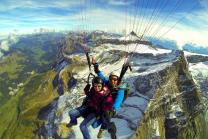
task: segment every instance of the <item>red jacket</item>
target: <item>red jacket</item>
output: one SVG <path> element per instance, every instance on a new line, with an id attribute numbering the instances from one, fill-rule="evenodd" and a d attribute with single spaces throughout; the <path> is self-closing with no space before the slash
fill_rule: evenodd
<path id="1" fill-rule="evenodd" d="M 112 109 L 113 103 L 113 97 L 109 89 L 105 86 L 104 86 L 102 90 L 98 92 L 96 92 L 92 86 L 89 91 L 89 89 L 88 88 L 88 92 L 85 88 L 84 91 L 88 98 L 87 104 L 88 106 L 93 108 L 96 113 L 98 113 L 98 114 Z"/>

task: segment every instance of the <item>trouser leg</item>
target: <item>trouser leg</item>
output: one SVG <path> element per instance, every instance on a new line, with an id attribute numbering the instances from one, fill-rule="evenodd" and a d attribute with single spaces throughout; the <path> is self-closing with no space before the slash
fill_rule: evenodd
<path id="1" fill-rule="evenodd" d="M 84 139 L 90 139 L 90 135 L 88 129 L 89 126 L 94 122 L 95 122 L 96 118 L 96 115 L 93 113 L 92 113 L 88 115 L 83 121 L 80 125 L 80 129 L 83 135 Z"/>
<path id="2" fill-rule="evenodd" d="M 87 107 L 83 105 L 79 107 L 71 110 L 70 112 L 69 110 L 69 114 L 71 121 L 70 119 L 70 123 L 75 124 L 77 124 L 77 118 L 81 116 L 87 111 Z"/>
<path id="3" fill-rule="evenodd" d="M 116 127 L 114 122 L 111 122 L 111 118 L 106 112 L 105 114 L 101 116 L 102 126 L 101 124 L 101 129 L 108 129 L 108 131 L 111 137 L 111 139 L 117 139 L 116 134 Z"/>
<path id="4" fill-rule="evenodd" d="M 110 122 L 110 124 L 108 128 L 108 132 L 110 133 L 111 137 L 111 139 L 117 139 L 116 132 L 116 127 L 114 122 Z"/>
<path id="5" fill-rule="evenodd" d="M 109 117 L 105 117 L 105 115 L 103 115 L 101 116 L 101 120 L 102 126 L 101 124 L 101 129 L 107 129 L 108 128 L 110 124 L 110 120 Z"/>

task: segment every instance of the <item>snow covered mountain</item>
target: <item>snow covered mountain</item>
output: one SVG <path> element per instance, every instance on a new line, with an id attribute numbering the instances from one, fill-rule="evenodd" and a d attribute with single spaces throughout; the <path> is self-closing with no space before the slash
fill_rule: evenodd
<path id="1" fill-rule="evenodd" d="M 136 33 L 132 31 L 131 33 L 125 36 L 120 38 L 120 40 L 132 40 L 130 41 L 140 40 L 139 35 L 138 37 Z"/>
<path id="2" fill-rule="evenodd" d="M 186 52 L 185 54 L 189 63 L 189 69 L 196 83 L 196 84 L 200 89 L 205 97 L 208 98 L 208 85 L 207 87 L 208 81 L 208 55 L 198 55 L 200 54 Z"/>
<path id="3" fill-rule="evenodd" d="M 207 128 L 206 122 L 204 116 L 205 103 L 200 92 L 197 88 L 188 69 L 188 64 L 183 52 L 181 51 L 174 51 L 163 49 L 155 49 L 144 44 L 134 44 L 136 43 L 126 44 L 102 43 L 96 47 L 92 48 L 90 55 L 97 57 L 100 68 L 107 75 L 112 71 L 120 71 L 121 67 L 125 60 L 125 55 L 128 54 L 132 63 L 133 72 L 127 72 L 125 78 L 131 86 L 131 94 L 124 102 L 121 109 L 113 120 L 115 122 L 117 129 L 117 136 L 119 139 L 134 138 L 143 138 L 147 139 L 152 138 L 207 138 L 208 136 L 206 132 Z M 37 132 L 40 136 L 48 138 L 74 138 L 78 139 L 82 138 L 79 128 L 79 124 L 69 129 L 66 126 L 70 119 L 68 113 L 69 110 L 78 106 L 81 104 L 84 97 L 83 93 L 83 89 L 86 84 L 87 77 L 90 72 L 87 65 L 87 61 L 84 54 L 81 53 L 68 56 L 65 53 L 65 59 L 70 59 L 73 63 L 63 66 L 57 75 L 56 89 L 60 90 L 64 93 L 55 100 L 50 105 L 49 109 L 45 110 L 40 113 L 40 117 L 48 122 L 41 128 Z M 90 128 L 90 132 L 92 139 L 96 138 L 99 129 L 94 129 Z M 108 133 L 106 132 L 104 139 L 110 138 Z M 83 120 L 80 117 L 79 123 Z M 201 131 L 197 131 L 200 127 Z"/>

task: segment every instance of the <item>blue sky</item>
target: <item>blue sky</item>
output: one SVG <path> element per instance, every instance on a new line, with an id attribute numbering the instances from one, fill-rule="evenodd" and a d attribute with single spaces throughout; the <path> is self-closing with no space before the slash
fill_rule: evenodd
<path id="1" fill-rule="evenodd" d="M 61 30 L 95 30 L 97 29 L 106 31 L 121 32 L 129 32 L 132 30 L 136 31 L 139 35 L 150 36 L 161 38 L 167 38 L 176 40 L 179 45 L 189 42 L 196 43 L 204 46 L 208 46 L 206 37 L 208 34 L 207 30 L 208 26 L 208 0 L 58 0 L 1 0 L 0 5 L 0 20 L 1 18 L 0 27 L 1 29 L 0 36 L 6 35 L 9 33 L 31 33 L 36 29 L 43 28 Z"/>

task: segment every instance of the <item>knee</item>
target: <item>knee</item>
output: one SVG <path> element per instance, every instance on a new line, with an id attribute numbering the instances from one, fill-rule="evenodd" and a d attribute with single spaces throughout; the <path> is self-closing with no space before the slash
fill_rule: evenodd
<path id="1" fill-rule="evenodd" d="M 81 123 L 80 126 L 79 126 L 81 131 L 83 131 L 87 129 L 87 126 L 85 124 Z"/>
<path id="2" fill-rule="evenodd" d="M 97 120 L 91 124 L 93 128 L 96 128 L 100 126 L 101 125 L 101 121 L 99 120 Z"/>
<path id="3" fill-rule="evenodd" d="M 76 112 L 78 111 L 74 109 L 70 111 L 69 112 L 69 116 L 76 116 L 78 112 Z"/>
<path id="4" fill-rule="evenodd" d="M 71 118 L 75 117 L 75 114 L 70 112 L 69 113 L 69 117 Z"/>

